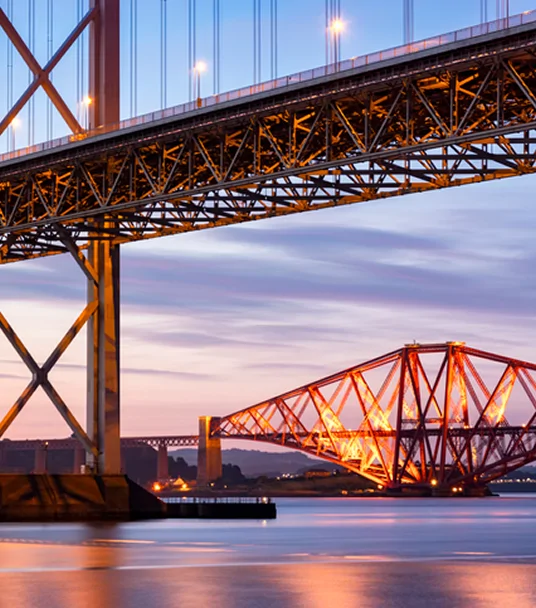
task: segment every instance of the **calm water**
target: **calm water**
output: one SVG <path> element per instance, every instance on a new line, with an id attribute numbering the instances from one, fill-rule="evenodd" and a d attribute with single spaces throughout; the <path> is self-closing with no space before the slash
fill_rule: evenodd
<path id="1" fill-rule="evenodd" d="M 279 520 L 264 522 L 171 521 L 100 526 L 70 525 L 0 525 L 0 607 L 108 607 L 255 608 L 278 607 L 337 608 L 426 608 L 436 607 L 536 608 L 536 496 L 477 499 L 279 499 Z"/>

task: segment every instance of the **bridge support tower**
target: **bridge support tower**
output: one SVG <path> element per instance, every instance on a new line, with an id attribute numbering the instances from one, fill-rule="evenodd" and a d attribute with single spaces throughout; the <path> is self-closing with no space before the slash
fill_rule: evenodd
<path id="1" fill-rule="evenodd" d="M 97 309 L 88 321 L 87 404 L 87 434 L 97 448 L 97 457 L 89 451 L 86 463 L 99 474 L 119 474 L 121 470 L 120 429 L 120 368 L 119 345 L 120 317 L 120 263 L 119 246 L 110 244 L 111 226 L 105 219 L 95 224 L 94 238 L 90 244 L 87 257 L 88 266 L 92 269 L 88 277 L 88 306 L 94 305 Z M 94 128 L 119 122 L 120 116 L 120 0 L 91 0 L 90 5 L 98 9 L 90 28 L 89 73 L 89 94 L 92 102 L 89 108 L 89 127 Z"/>
<path id="2" fill-rule="evenodd" d="M 169 479 L 169 466 L 167 444 L 160 444 L 158 447 L 157 472 L 157 480 L 162 481 Z"/>
<path id="3" fill-rule="evenodd" d="M 199 441 L 198 448 L 197 483 L 199 488 L 208 486 L 210 482 L 217 480 L 222 476 L 222 463 L 221 442 L 220 437 L 211 437 L 211 422 L 213 418 L 209 416 L 204 416 L 199 418 Z"/>
<path id="4" fill-rule="evenodd" d="M 85 463 L 86 459 L 86 454 L 84 449 L 76 447 L 73 451 L 73 473 L 78 474 L 82 472 L 82 467 Z"/>
<path id="5" fill-rule="evenodd" d="M 42 445 L 35 448 L 34 457 L 34 474 L 43 474 L 47 473 L 47 457 L 48 455 L 46 446 Z"/>

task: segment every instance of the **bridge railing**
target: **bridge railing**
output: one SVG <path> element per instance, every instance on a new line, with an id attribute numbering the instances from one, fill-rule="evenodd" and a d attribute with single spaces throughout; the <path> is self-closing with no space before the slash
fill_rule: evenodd
<path id="1" fill-rule="evenodd" d="M 408 44 L 403 45 L 304 71 L 276 79 L 219 94 L 138 116 L 76 135 L 71 135 L 20 149 L 0 155 L 0 163 L 30 154 L 42 152 L 92 137 L 157 121 L 189 113 L 194 111 L 257 94 L 283 88 L 341 72 L 382 62 L 448 44 L 458 42 L 531 23 L 536 22 L 536 9 L 523 13 L 473 26 Z"/>

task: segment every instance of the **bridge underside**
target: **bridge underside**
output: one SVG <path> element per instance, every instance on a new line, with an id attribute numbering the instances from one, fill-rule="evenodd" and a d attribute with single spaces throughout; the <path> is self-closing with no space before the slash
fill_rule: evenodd
<path id="1" fill-rule="evenodd" d="M 388 488 L 421 487 L 447 491 L 453 487 L 467 488 L 484 485 L 536 459 L 536 365 L 468 348 L 462 343 L 448 343 L 444 345 L 412 345 L 223 418 L 212 420 L 212 434 L 219 437 L 249 439 L 297 449 L 340 465 Z M 506 413 L 524 421 L 512 426 Z"/>
<path id="2" fill-rule="evenodd" d="M 531 24 L 317 79 L 177 117 L 76 142 L 66 147 L 4 163 L 0 168 L 0 264 L 69 251 L 57 228 L 61 225 L 78 249 L 99 238 L 112 240 L 114 244 L 317 209 L 533 173 L 536 161 L 536 26 Z"/>

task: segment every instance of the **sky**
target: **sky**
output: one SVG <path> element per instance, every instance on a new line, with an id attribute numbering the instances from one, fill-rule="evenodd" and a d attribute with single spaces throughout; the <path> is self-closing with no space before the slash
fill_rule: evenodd
<path id="1" fill-rule="evenodd" d="M 412 342 L 465 341 L 472 346 L 523 359 L 536 361 L 536 285 L 533 272 L 536 267 L 534 176 L 518 178 L 304 214 L 126 245 L 122 250 L 122 435 L 190 434 L 197 431 L 197 415 L 224 415 Z M 44 361 L 84 306 L 85 281 L 70 257 L 61 256 L 0 267 L 0 307 L 39 363 Z M 369 2 L 341 0 L 349 34 L 342 47 L 344 57 L 401 43 L 401 2 L 387 1 L 381 11 Z M 310 24 L 323 21 L 323 2 L 282 2 L 289 14 L 280 30 L 280 73 L 288 73 L 323 63 L 323 45 L 314 56 L 308 52 Z M 51 375 L 52 382 L 80 420 L 85 420 L 85 334 L 80 335 Z M 443 3 L 416 0 L 416 38 L 463 27 L 479 20 L 479 2 L 450 2 L 448 11 L 439 8 Z M 16 438 L 65 436 L 69 431 L 44 394 L 37 392 L 6 436 Z M 6 411 L 28 382 L 29 374 L 5 340 L 0 340 L 0 409 Z M 225 89 L 240 86 L 253 77 L 240 68 L 238 45 L 224 38 Z M 222 0 L 225 32 L 252 17 L 243 10 L 246 0 Z M 529 2 L 511 0 L 512 13 L 535 7 Z M 298 15 L 307 22 L 296 28 Z"/>

